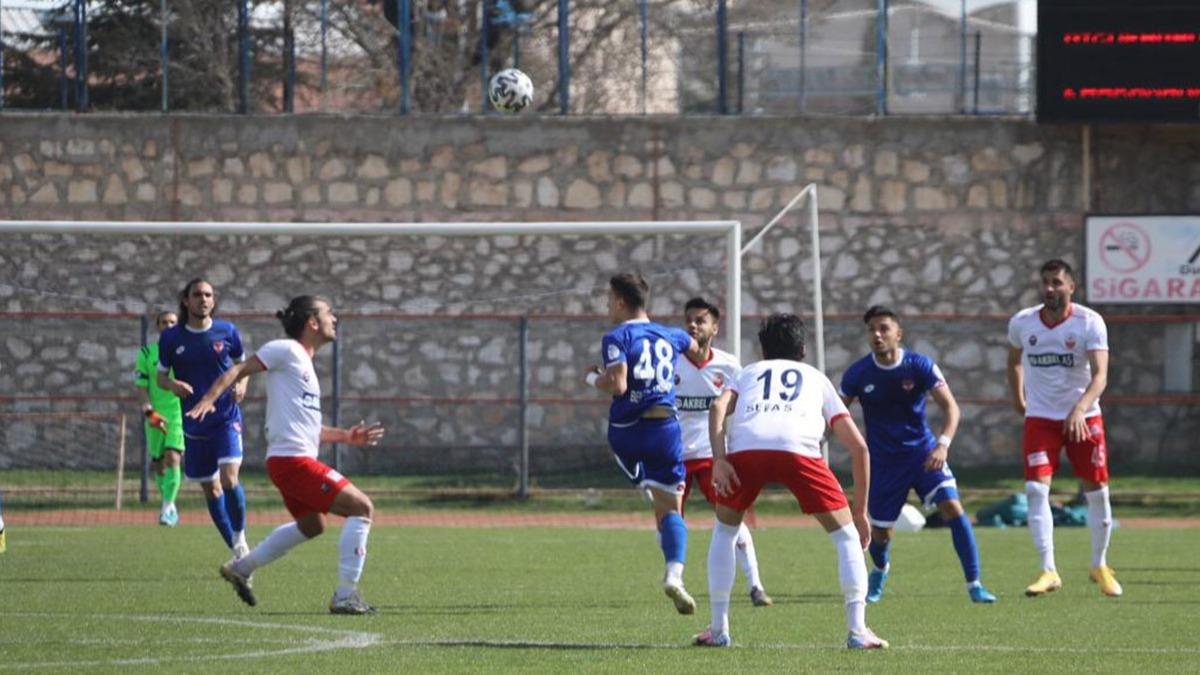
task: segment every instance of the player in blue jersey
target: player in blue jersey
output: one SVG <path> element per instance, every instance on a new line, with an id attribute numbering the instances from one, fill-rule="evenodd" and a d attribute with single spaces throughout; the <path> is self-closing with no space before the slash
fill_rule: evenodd
<path id="1" fill-rule="evenodd" d="M 217 400 L 215 412 L 201 420 L 184 417 L 185 452 L 183 464 L 185 479 L 200 483 L 212 520 L 235 558 L 242 558 L 249 550 L 245 538 L 245 495 L 238 476 L 242 455 L 242 418 L 238 403 L 244 394 L 247 380 L 243 379 Z M 183 410 L 190 410 L 221 375 L 245 358 L 241 338 L 234 324 L 213 317 L 216 305 L 216 292 L 207 281 L 198 278 L 189 281 L 180 294 L 179 314 L 181 323 L 166 330 L 160 335 L 158 380 L 160 387 L 174 392 L 181 399 Z"/>
<path id="2" fill-rule="evenodd" d="M 687 546 L 687 528 L 682 515 L 682 499 L 685 487 L 685 472 L 681 434 L 675 403 L 675 363 L 681 353 L 698 353 L 697 343 L 684 330 L 651 322 L 646 312 L 650 290 L 646 281 L 637 273 L 624 273 L 612 277 L 609 282 L 608 317 L 616 326 L 604 335 L 601 346 L 603 367 L 593 365 L 587 376 L 588 384 L 613 396 L 609 417 L 608 439 L 618 465 L 636 486 L 647 489 L 652 501 L 666 567 L 663 588 L 681 614 L 694 614 L 695 602 L 684 588 L 682 576 Z"/>
<path id="3" fill-rule="evenodd" d="M 857 398 L 862 406 L 871 461 L 869 511 L 872 528 L 869 550 L 875 569 L 869 574 L 867 602 L 880 602 L 890 570 L 889 553 L 892 529 L 912 489 L 927 507 L 936 504 L 951 531 L 953 544 L 961 563 L 970 599 L 978 603 L 994 603 L 997 598 L 980 583 L 979 556 L 973 530 L 958 498 L 955 479 L 947 462 L 948 449 L 961 417 L 958 406 L 939 368 L 929 357 L 900 347 L 903 331 L 896 313 L 886 307 L 872 306 L 863 316 L 872 353 L 853 363 L 842 377 L 841 394 L 847 405 Z M 926 396 L 931 396 L 942 410 L 944 422 L 941 434 L 935 438 L 926 420 Z"/>

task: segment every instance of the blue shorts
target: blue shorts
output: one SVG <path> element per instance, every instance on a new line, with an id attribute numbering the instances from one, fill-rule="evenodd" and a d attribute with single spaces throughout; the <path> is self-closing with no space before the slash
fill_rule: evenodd
<path id="1" fill-rule="evenodd" d="M 893 527 L 906 501 L 910 490 L 914 490 L 926 508 L 949 499 L 957 499 L 956 481 L 947 462 L 940 470 L 928 471 L 923 468 L 929 453 L 907 454 L 896 457 L 872 453 L 870 459 L 871 469 L 868 511 L 871 525 L 882 528 Z"/>
<path id="2" fill-rule="evenodd" d="M 185 432 L 185 441 L 186 451 L 183 456 L 183 468 L 185 477 L 191 481 L 214 481 L 218 475 L 220 465 L 241 462 L 243 454 L 241 434 L 242 428 L 241 422 L 233 422 L 224 427 L 209 432 L 202 437 Z"/>
<path id="3" fill-rule="evenodd" d="M 680 427 L 677 418 L 660 419 L 640 419 L 627 426 L 609 426 L 608 439 L 616 461 L 631 482 L 640 487 L 650 487 L 664 491 L 682 494 L 684 490 L 686 473 L 682 458 L 683 448 Z"/>

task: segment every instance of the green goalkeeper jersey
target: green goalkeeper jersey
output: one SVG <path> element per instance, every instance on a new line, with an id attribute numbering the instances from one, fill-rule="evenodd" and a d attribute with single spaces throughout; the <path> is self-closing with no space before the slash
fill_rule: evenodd
<path id="1" fill-rule="evenodd" d="M 158 343 L 153 343 L 140 348 L 137 359 L 135 373 L 135 385 L 148 390 L 150 402 L 155 410 L 170 421 L 182 421 L 182 416 L 180 399 L 172 392 L 163 389 L 158 385 L 157 378 L 159 359 Z"/>

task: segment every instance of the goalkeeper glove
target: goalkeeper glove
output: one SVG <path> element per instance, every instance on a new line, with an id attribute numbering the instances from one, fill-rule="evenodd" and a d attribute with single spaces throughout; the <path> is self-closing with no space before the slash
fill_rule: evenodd
<path id="1" fill-rule="evenodd" d="M 163 433 L 167 433 L 167 420 L 160 414 L 151 407 L 148 406 L 144 411 L 145 416 L 149 421 L 150 426 L 158 430 Z"/>

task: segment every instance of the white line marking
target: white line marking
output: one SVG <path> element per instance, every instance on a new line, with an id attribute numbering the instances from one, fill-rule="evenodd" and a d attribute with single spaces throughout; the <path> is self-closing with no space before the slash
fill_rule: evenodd
<path id="1" fill-rule="evenodd" d="M 193 623 L 243 627 L 256 629 L 319 634 L 325 636 L 340 636 L 335 639 L 314 639 L 300 646 L 276 649 L 262 649 L 229 654 L 212 654 L 185 656 L 168 656 L 82 661 L 38 662 L 0 662 L 0 670 L 27 670 L 49 668 L 143 665 L 159 665 L 167 663 L 214 661 L 257 658 L 325 652 L 343 649 L 362 649 L 381 644 L 382 636 L 376 633 L 336 629 L 323 626 L 265 623 L 246 620 L 228 619 L 213 617 L 191 617 L 171 615 L 140 615 L 13 612 L 0 614 L 4 616 L 32 618 L 90 618 L 111 621 L 132 621 L 166 623 Z"/>

